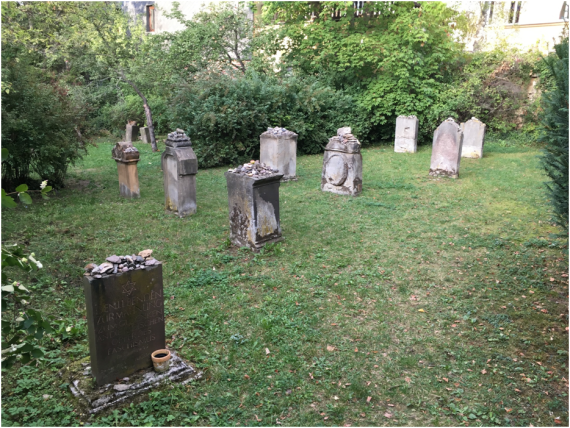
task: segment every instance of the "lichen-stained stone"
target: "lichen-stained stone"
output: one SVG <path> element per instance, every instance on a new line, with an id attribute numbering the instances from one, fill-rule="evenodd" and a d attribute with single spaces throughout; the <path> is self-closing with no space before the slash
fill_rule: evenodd
<path id="1" fill-rule="evenodd" d="M 191 146 L 190 138 L 186 136 L 183 130 L 178 130 L 169 134 L 165 143 L 166 147 L 161 157 L 162 169 L 164 177 L 165 205 L 167 210 L 175 212 L 181 217 L 195 213 L 197 209 L 196 196 L 196 176 L 198 169 L 197 158 Z"/>
<path id="2" fill-rule="evenodd" d="M 90 275 L 84 277 L 83 286 L 86 302 L 91 371 L 99 386 L 127 376 L 141 369 L 152 366 L 151 353 L 156 350 L 165 348 L 164 299 L 163 290 L 162 265 L 158 263 L 154 265 L 115 274 L 103 275 L 99 278 Z"/>
<path id="3" fill-rule="evenodd" d="M 283 176 L 284 181 L 296 178 L 296 170 L 297 134 L 284 128 L 275 127 L 277 128 L 268 128 L 267 131 L 260 135 L 260 162 L 268 165 L 272 168 L 277 169 Z"/>
<path id="4" fill-rule="evenodd" d="M 461 155 L 462 150 L 463 134 L 459 125 L 455 122 L 453 118 L 449 118 L 441 123 L 434 133 L 431 161 L 431 165 L 429 175 L 434 176 L 441 176 L 454 178 L 458 178 Z"/>
<path id="5" fill-rule="evenodd" d="M 461 124 L 461 128 L 463 132 L 463 142 L 461 154 L 461 157 L 470 158 L 483 158 L 483 149 L 486 130 L 486 125 L 474 117 L 465 123 Z"/>
<path id="6" fill-rule="evenodd" d="M 150 144 L 151 143 L 150 132 L 150 128 L 148 127 L 142 127 L 140 128 L 141 138 L 142 142 Z"/>
<path id="7" fill-rule="evenodd" d="M 112 150 L 112 156 L 117 164 L 120 192 L 120 196 L 127 198 L 140 198 L 140 188 L 139 184 L 137 164 L 140 158 L 140 152 L 133 146 L 131 142 L 118 142 Z"/>
<path id="8" fill-rule="evenodd" d="M 227 180 L 230 229 L 230 240 L 232 244 L 240 247 L 245 246 L 257 251 L 269 242 L 279 242 L 283 240 L 280 224 L 279 209 L 279 191 L 280 181 L 283 175 L 279 173 L 257 177 L 239 174 L 229 171 L 224 174 Z"/>
<path id="9" fill-rule="evenodd" d="M 395 140 L 394 151 L 400 153 L 417 153 L 417 142 L 419 123 L 417 117 L 412 115 L 413 116 L 397 116 L 396 123 Z"/>
<path id="10" fill-rule="evenodd" d="M 321 182 L 321 190 L 343 195 L 357 196 L 362 190 L 362 156 L 360 152 L 361 144 L 351 133 L 351 127 L 337 129 L 337 136 L 330 138 L 328 143 L 325 149 Z"/>
<path id="11" fill-rule="evenodd" d="M 126 132 L 125 141 L 128 142 L 132 142 L 130 143 L 137 141 L 139 134 L 139 127 L 135 125 L 131 124 L 127 124 L 126 127 Z"/>

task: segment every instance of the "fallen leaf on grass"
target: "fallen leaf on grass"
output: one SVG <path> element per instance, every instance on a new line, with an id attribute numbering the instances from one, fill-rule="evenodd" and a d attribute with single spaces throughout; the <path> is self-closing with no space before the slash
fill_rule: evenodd
<path id="1" fill-rule="evenodd" d="M 522 391 L 520 390 L 515 388 L 514 391 L 515 389 L 515 391 L 520 393 Z"/>
<path id="2" fill-rule="evenodd" d="M 243 376 L 245 377 L 244 378 L 249 380 L 250 378 L 247 374 Z"/>
<path id="3" fill-rule="evenodd" d="M 481 372 L 482 374 L 486 374 L 487 372 L 484 368 Z"/>
<path id="4" fill-rule="evenodd" d="M 371 400 L 373 398 L 370 396 L 368 396 L 366 401 L 367 401 L 368 404 Z"/>
<path id="5" fill-rule="evenodd" d="M 385 415 L 384 416 L 387 418 L 392 418 L 393 415 L 391 413 L 387 412 L 383 414 Z"/>
<path id="6" fill-rule="evenodd" d="M 391 404 L 386 404 L 390 407 L 395 407 L 395 405 Z"/>
<path id="7" fill-rule="evenodd" d="M 512 408 L 505 408 L 505 411 L 508 413 L 512 411 Z"/>
<path id="8" fill-rule="evenodd" d="M 446 377 L 442 378 L 446 383 L 448 382 L 448 378 L 444 378 Z"/>
<path id="9" fill-rule="evenodd" d="M 327 351 L 330 351 L 331 352 L 335 350 L 335 347 L 333 346 L 327 345 Z"/>
<path id="10" fill-rule="evenodd" d="M 358 353 L 358 348 L 356 347 L 354 351 L 356 353 Z"/>
<path id="11" fill-rule="evenodd" d="M 270 352 L 268 348 L 265 348 L 266 354 L 266 355 L 270 354 Z"/>
<path id="12" fill-rule="evenodd" d="M 412 380 L 408 377 L 405 377 L 405 381 L 408 383 L 412 382 L 410 381 Z"/>
<path id="13" fill-rule="evenodd" d="M 257 422 L 260 422 L 262 420 L 260 419 L 259 419 L 257 415 L 254 415 L 256 419 Z"/>
<path id="14" fill-rule="evenodd" d="M 426 312 L 422 309 L 419 309 L 418 312 Z"/>

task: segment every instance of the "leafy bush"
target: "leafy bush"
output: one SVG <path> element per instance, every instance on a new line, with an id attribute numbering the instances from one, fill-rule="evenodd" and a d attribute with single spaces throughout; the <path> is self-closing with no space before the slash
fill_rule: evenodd
<path id="1" fill-rule="evenodd" d="M 75 104 L 65 88 L 59 86 L 56 81 L 47 81 L 41 70 L 33 66 L 24 54 L 3 49 L 1 106 L 2 122 L 2 147 L 9 149 L 10 155 L 3 163 L 2 173 L 3 187 L 10 189 L 19 184 L 24 183 L 32 184 L 34 173 L 36 181 L 47 179 L 54 186 L 62 186 L 68 166 L 80 157 L 84 146 L 78 126 L 84 116 L 85 111 L 82 106 Z"/>
<path id="2" fill-rule="evenodd" d="M 259 156 L 259 137 L 268 127 L 283 126 L 298 134 L 298 153 L 319 153 L 339 127 L 352 125 L 355 107 L 351 97 L 323 85 L 315 78 L 288 77 L 281 79 L 251 72 L 240 78 L 232 78 L 222 75 L 205 77 L 190 85 L 183 86 L 173 101 L 171 128 L 183 128 L 190 134 L 201 167 L 209 167 L 248 160 Z M 353 131 L 357 136 L 361 128 L 354 127 Z"/>
<path id="3" fill-rule="evenodd" d="M 568 190 L 569 176 L 568 172 L 569 144 L 569 124 L 568 120 L 569 108 L 568 64 L 569 56 L 569 50 L 568 37 L 555 46 L 555 53 L 544 59 L 556 83 L 556 87 L 545 93 L 542 98 L 544 109 L 540 117 L 543 132 L 542 139 L 546 145 L 541 159 L 542 165 L 551 181 L 545 185 L 553 208 L 555 223 L 562 228 L 567 236 L 568 230 Z"/>

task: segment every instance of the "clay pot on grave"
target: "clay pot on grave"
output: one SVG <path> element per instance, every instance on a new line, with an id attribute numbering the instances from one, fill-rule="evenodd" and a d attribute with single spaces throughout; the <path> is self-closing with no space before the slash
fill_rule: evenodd
<path id="1" fill-rule="evenodd" d="M 164 372 L 168 370 L 171 357 L 171 352 L 166 349 L 161 349 L 154 351 L 151 355 L 152 360 L 155 371 L 160 373 Z"/>

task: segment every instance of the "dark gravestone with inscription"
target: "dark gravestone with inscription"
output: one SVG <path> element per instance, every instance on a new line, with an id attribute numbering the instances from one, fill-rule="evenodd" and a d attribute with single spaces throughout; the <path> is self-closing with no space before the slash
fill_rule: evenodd
<path id="1" fill-rule="evenodd" d="M 162 265 L 157 264 L 143 268 L 116 274 L 104 275 L 100 278 L 86 276 L 84 280 L 84 291 L 86 300 L 91 369 L 98 385 L 103 385 L 129 375 L 141 369 L 152 367 L 151 353 L 156 350 L 165 348 L 165 334 Z"/>

